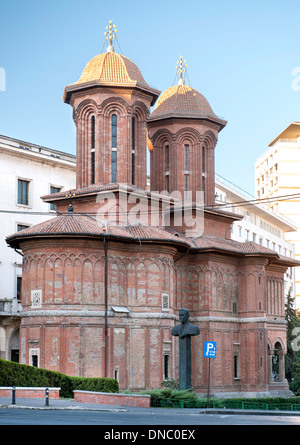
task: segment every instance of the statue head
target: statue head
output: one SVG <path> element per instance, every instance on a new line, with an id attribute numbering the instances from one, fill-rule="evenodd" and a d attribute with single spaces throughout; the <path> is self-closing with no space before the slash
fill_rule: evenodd
<path id="1" fill-rule="evenodd" d="M 179 320 L 181 323 L 185 323 L 189 318 L 189 311 L 187 309 L 183 308 L 181 310 L 180 308 L 179 315 Z"/>

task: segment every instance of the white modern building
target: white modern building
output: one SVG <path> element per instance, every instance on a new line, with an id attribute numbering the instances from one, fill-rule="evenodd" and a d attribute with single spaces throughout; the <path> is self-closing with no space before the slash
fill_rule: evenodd
<path id="1" fill-rule="evenodd" d="M 8 247 L 5 238 L 9 235 L 29 226 L 37 224 L 50 218 L 56 216 L 56 210 L 54 206 L 44 202 L 39 197 L 62 190 L 67 192 L 71 188 L 75 188 L 76 159 L 74 155 L 4 136 L 0 135 L 0 253 L 0 358 L 18 360 L 18 328 L 19 324 L 18 313 L 21 309 L 20 296 L 22 281 L 22 255 Z"/>
<path id="2" fill-rule="evenodd" d="M 287 217 L 292 221 L 297 230 L 285 233 L 285 239 L 289 242 L 294 244 L 295 248 L 295 258 L 300 261 L 300 122 L 292 122 L 269 144 L 269 148 L 259 157 L 255 165 L 255 189 L 257 198 L 262 199 L 271 207 Z M 295 268 L 296 303 L 296 307 L 300 309 L 300 267 Z"/>
<path id="3" fill-rule="evenodd" d="M 294 249 L 294 245 L 285 239 L 286 233 L 295 232 L 297 228 L 290 219 L 264 204 L 258 204 L 254 196 L 243 190 L 220 175 L 216 174 L 216 185 L 215 189 L 216 203 L 221 205 L 224 209 L 243 216 L 243 219 L 233 223 L 231 235 L 232 239 L 242 242 L 251 241 L 273 250 L 283 256 L 294 258 L 295 254 Z M 295 279 L 294 268 L 290 268 L 285 275 L 285 296 L 290 289 L 295 297 Z"/>

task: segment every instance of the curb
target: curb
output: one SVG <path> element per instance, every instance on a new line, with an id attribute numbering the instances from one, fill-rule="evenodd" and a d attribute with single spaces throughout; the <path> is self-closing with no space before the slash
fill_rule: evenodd
<path id="1" fill-rule="evenodd" d="M 263 410 L 241 410 L 235 409 L 237 410 L 229 409 L 215 409 L 211 408 L 213 409 L 205 409 L 199 413 L 204 414 L 210 414 L 231 415 L 252 415 L 273 416 L 296 416 L 300 417 L 300 411 L 287 411 L 269 410 L 271 411 Z"/>
<path id="2" fill-rule="evenodd" d="M 95 408 L 91 407 L 71 406 L 60 407 L 50 406 L 38 407 L 33 406 L 15 405 L 10 404 L 6 405 L 2 404 L 1 406 L 0 404 L 0 409 L 2 408 L 15 409 L 19 409 L 40 410 L 77 410 L 92 411 L 96 411 L 117 412 L 128 412 L 128 410 L 127 409 L 117 408 Z"/>

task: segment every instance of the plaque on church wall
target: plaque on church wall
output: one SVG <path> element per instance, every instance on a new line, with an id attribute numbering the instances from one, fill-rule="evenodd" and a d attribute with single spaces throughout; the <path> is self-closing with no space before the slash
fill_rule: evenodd
<path id="1" fill-rule="evenodd" d="M 169 311 L 169 294 L 165 293 L 162 293 L 162 310 L 165 311 Z"/>
<path id="2" fill-rule="evenodd" d="M 41 308 L 42 298 L 42 290 L 40 289 L 36 290 L 31 290 L 31 307 L 34 308 Z"/>

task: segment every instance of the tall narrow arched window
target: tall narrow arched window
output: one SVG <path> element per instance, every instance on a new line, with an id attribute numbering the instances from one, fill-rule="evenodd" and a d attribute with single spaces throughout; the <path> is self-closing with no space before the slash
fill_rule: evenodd
<path id="1" fill-rule="evenodd" d="M 112 181 L 113 183 L 117 182 L 117 117 L 114 113 L 112 116 L 112 130 L 111 136 L 112 144 L 111 161 Z"/>
<path id="2" fill-rule="evenodd" d="M 91 183 L 94 184 L 95 182 L 95 116 L 92 116 L 91 119 Z"/>
<path id="3" fill-rule="evenodd" d="M 205 192 L 205 175 L 206 171 L 205 166 L 205 148 L 203 145 L 202 150 L 202 186 L 204 201 L 205 202 L 206 193 Z"/>
<path id="4" fill-rule="evenodd" d="M 135 182 L 135 119 L 136 118 L 132 117 L 132 183 L 134 186 Z"/>
<path id="5" fill-rule="evenodd" d="M 169 149 L 169 145 L 166 145 L 165 148 L 165 171 L 166 179 L 165 183 L 166 187 L 166 191 L 169 192 L 169 175 L 170 171 Z"/>
<path id="6" fill-rule="evenodd" d="M 187 144 L 185 145 L 184 146 L 184 164 L 185 176 L 184 189 L 186 192 L 189 191 L 189 150 L 190 146 Z"/>

